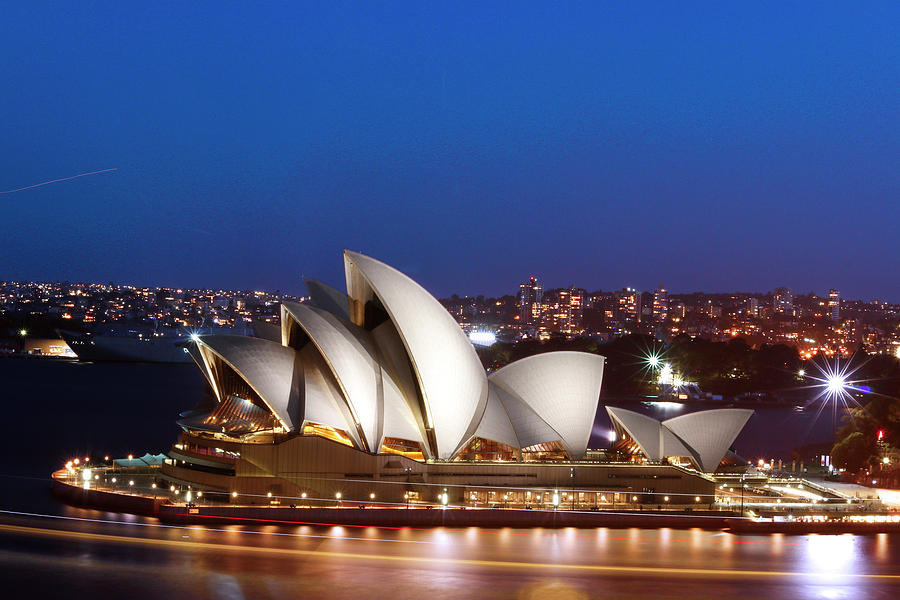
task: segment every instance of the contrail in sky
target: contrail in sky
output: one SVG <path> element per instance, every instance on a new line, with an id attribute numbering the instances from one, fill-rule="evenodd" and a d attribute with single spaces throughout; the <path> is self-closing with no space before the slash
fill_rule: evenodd
<path id="1" fill-rule="evenodd" d="M 110 172 L 119 170 L 116 168 L 112 168 L 89 172 L 72 176 L 43 182 L 20 188 L 4 191 L 0 191 L 0 194 L 9 194 L 43 186 L 50 184 L 74 179 L 87 176 Z"/>

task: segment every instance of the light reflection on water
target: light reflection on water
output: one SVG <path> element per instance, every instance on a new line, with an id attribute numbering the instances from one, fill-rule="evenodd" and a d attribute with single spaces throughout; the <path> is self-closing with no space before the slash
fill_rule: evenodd
<path id="1" fill-rule="evenodd" d="M 882 562 L 888 560 L 889 554 L 889 550 L 888 546 L 889 540 L 888 534 L 884 533 L 878 533 L 876 537 L 875 553 L 874 554 L 876 559 Z"/>
<path id="2" fill-rule="evenodd" d="M 784 534 L 780 533 L 772 534 L 772 554 L 776 556 L 782 556 L 784 549 Z"/>
<path id="3" fill-rule="evenodd" d="M 672 538 L 672 530 L 668 528 L 663 528 L 658 531 L 660 539 L 659 545 L 662 549 L 664 554 L 667 554 L 672 544 L 671 540 Z"/>
<path id="4" fill-rule="evenodd" d="M 857 544 L 857 537 L 850 534 L 836 535 L 819 535 L 813 534 L 807 537 L 806 550 L 803 565 L 806 571 L 815 572 L 821 575 L 836 576 L 843 574 L 857 572 L 857 564 L 859 559 Z"/>

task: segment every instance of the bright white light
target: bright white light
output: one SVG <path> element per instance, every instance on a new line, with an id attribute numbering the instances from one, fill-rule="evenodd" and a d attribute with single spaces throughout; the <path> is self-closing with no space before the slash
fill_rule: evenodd
<path id="1" fill-rule="evenodd" d="M 616 430 L 609 430 L 607 435 L 610 442 L 615 442 L 617 439 L 617 435 L 615 431 Z"/>
<path id="2" fill-rule="evenodd" d="M 191 333 L 190 336 L 191 341 L 195 342 L 195 343 L 199 341 L 200 337 L 197 333 Z"/>
<path id="3" fill-rule="evenodd" d="M 92 473 L 91 474 L 91 469 L 85 468 L 82 472 L 82 476 L 84 481 L 90 481 Z"/>
<path id="4" fill-rule="evenodd" d="M 496 335 L 490 331 L 475 331 L 469 334 L 469 338 L 472 343 L 476 345 L 487 346 L 493 345 L 496 341 Z"/>
<path id="5" fill-rule="evenodd" d="M 840 403 L 847 407 L 849 403 L 856 403 L 850 391 L 865 392 L 866 388 L 856 388 L 858 382 L 850 381 L 851 376 L 861 367 L 851 368 L 850 364 L 841 364 L 838 358 L 820 365 L 816 365 L 819 372 L 818 376 L 813 375 L 808 377 L 815 382 L 814 386 L 821 390 L 816 399 L 822 399 L 835 405 Z"/>
<path id="6" fill-rule="evenodd" d="M 666 362 L 662 367 L 659 374 L 658 382 L 661 384 L 671 384 L 673 381 L 673 371 L 671 366 Z"/>
<path id="7" fill-rule="evenodd" d="M 658 355 L 650 354 L 646 359 L 647 365 L 652 368 L 657 368 L 660 364 L 660 359 Z"/>
<path id="8" fill-rule="evenodd" d="M 666 411 L 680 409 L 684 407 L 684 403 L 664 401 L 660 401 L 658 402 L 650 402 L 651 405 Z"/>
<path id="9" fill-rule="evenodd" d="M 800 377 L 804 377 L 806 373 L 804 369 L 800 369 L 798 372 L 798 374 Z"/>
<path id="10" fill-rule="evenodd" d="M 839 373 L 829 375 L 826 379 L 826 389 L 830 395 L 839 395 L 843 393 L 847 387 L 846 376 Z"/>

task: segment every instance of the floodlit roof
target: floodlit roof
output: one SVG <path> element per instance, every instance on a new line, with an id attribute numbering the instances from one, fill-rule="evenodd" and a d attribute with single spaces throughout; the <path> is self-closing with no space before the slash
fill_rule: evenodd
<path id="1" fill-rule="evenodd" d="M 282 307 L 282 320 L 293 319 L 307 334 L 319 351 L 342 391 L 353 419 L 353 427 L 359 430 L 366 449 L 374 450 L 382 437 L 383 413 L 383 395 L 381 391 L 381 374 L 374 344 L 366 331 L 339 317 L 320 308 L 291 302 L 283 302 Z"/>
<path id="2" fill-rule="evenodd" d="M 473 433 L 487 402 L 487 380 L 485 372 L 471 343 L 448 311 L 422 287 L 407 276 L 386 264 L 356 252 L 344 251 L 350 302 L 364 305 L 375 297 L 379 299 L 401 337 L 418 381 L 423 404 L 426 429 L 431 430 L 434 437 L 433 451 L 437 458 L 450 459 L 459 448 Z"/>
<path id="3" fill-rule="evenodd" d="M 544 425 L 522 414 L 522 409 L 507 401 L 507 410 L 517 415 L 517 437 L 530 441 L 536 437 L 544 437 L 547 427 L 557 434 L 556 440 L 543 440 L 522 445 L 559 440 L 572 458 L 582 458 L 586 451 L 598 405 L 605 358 L 599 355 L 581 352 L 552 352 L 536 355 L 514 362 L 491 374 L 490 379 L 492 384 L 506 392 L 533 412 Z"/>
<path id="4" fill-rule="evenodd" d="M 282 303 L 281 342 L 234 335 L 203 335 L 189 350 L 222 403 L 232 389 L 250 389 L 287 430 L 299 431 L 308 424 L 323 425 L 345 432 L 353 445 L 365 451 L 380 452 L 386 437 L 420 444 L 424 457 L 446 461 L 455 457 L 476 437 L 491 440 L 519 449 L 558 441 L 573 459 L 584 456 L 598 404 L 605 358 L 583 352 L 551 352 L 523 359 L 498 370 L 488 378 L 470 341 L 448 311 L 419 284 L 390 266 L 362 254 L 346 251 L 344 255 L 348 295 L 306 278 L 312 303 Z"/>
<path id="5" fill-rule="evenodd" d="M 314 305 L 339 317 L 349 320 L 349 300 L 347 295 L 323 283 L 316 280 L 310 279 L 304 277 L 303 280 L 310 295 L 310 299 Z"/>
<path id="6" fill-rule="evenodd" d="M 215 355 L 230 366 L 232 370 L 251 387 L 286 429 L 294 429 L 299 425 L 298 416 L 291 408 L 298 404 L 300 393 L 295 373 L 299 365 L 297 351 L 274 342 L 254 337 L 226 334 L 201 336 L 198 341 L 207 369 L 210 373 L 216 373 L 210 354 Z M 216 381 L 216 390 L 222 386 Z M 220 401 L 225 399 L 219 396 Z"/>
<path id="7" fill-rule="evenodd" d="M 700 411 L 683 415 L 661 422 L 649 416 L 616 407 L 606 407 L 610 418 L 628 434 L 651 461 L 658 462 L 667 457 L 690 457 L 703 472 L 714 472 L 753 412 L 749 409 L 717 409 Z"/>
<path id="8" fill-rule="evenodd" d="M 662 426 L 686 442 L 694 452 L 702 471 L 714 471 L 754 411 L 749 409 L 728 408 L 708 410 L 682 415 L 662 422 Z"/>

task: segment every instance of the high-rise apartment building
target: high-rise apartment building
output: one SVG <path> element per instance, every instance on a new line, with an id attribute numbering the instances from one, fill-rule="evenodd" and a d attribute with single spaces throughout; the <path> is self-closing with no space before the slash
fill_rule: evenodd
<path id="1" fill-rule="evenodd" d="M 567 289 L 560 289 L 558 295 L 559 313 L 564 315 L 563 321 L 559 323 L 559 331 L 569 334 L 579 333 L 584 330 L 583 323 L 584 306 L 587 292 L 583 289 L 572 286 Z"/>
<path id="2" fill-rule="evenodd" d="M 786 287 L 780 287 L 775 289 L 773 306 L 774 312 L 781 315 L 794 315 L 793 294 L 792 290 Z"/>
<path id="3" fill-rule="evenodd" d="M 748 297 L 746 303 L 747 315 L 756 318 L 760 316 L 760 312 L 759 299 L 755 297 Z"/>
<path id="4" fill-rule="evenodd" d="M 653 296 L 652 313 L 653 320 L 658 323 L 663 322 L 666 320 L 668 313 L 668 299 L 667 290 L 660 284 L 655 291 Z"/>
<path id="5" fill-rule="evenodd" d="M 841 302 L 839 289 L 830 289 L 828 295 L 828 304 L 827 304 L 830 317 L 833 322 L 840 322 L 840 308 Z"/>
<path id="6" fill-rule="evenodd" d="M 541 312 L 541 305 L 543 294 L 542 286 L 534 276 L 531 276 L 528 281 L 520 284 L 520 289 L 518 297 L 518 308 L 520 324 L 525 325 L 533 325 L 540 320 Z"/>
<path id="7" fill-rule="evenodd" d="M 623 321 L 631 321 L 634 323 L 639 323 L 641 319 L 641 293 L 631 288 L 624 288 L 616 293 L 618 302 L 619 319 Z"/>

